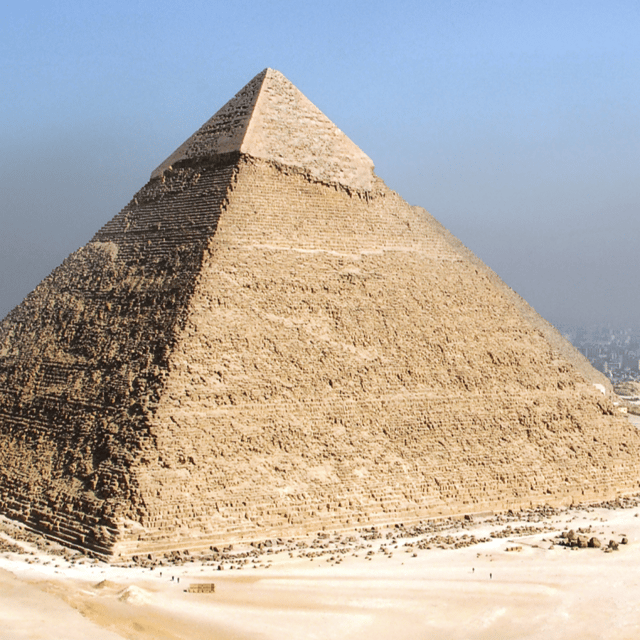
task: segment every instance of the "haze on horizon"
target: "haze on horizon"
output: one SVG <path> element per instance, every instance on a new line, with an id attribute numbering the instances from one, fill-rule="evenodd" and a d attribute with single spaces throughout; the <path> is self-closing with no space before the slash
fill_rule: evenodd
<path id="1" fill-rule="evenodd" d="M 281 71 L 374 161 L 377 174 L 408 202 L 425 207 L 553 324 L 640 325 L 640 304 L 636 283 L 640 265 L 640 192 L 637 186 L 640 163 L 640 4 L 630 1 L 547 1 L 405 2 L 241 3 L 115 1 L 105 5 L 11 1 L 0 28 L 2 94 L 0 140 L 0 318 L 10 311 L 50 272 L 120 210 L 147 181 L 152 170 L 266 65 Z"/>

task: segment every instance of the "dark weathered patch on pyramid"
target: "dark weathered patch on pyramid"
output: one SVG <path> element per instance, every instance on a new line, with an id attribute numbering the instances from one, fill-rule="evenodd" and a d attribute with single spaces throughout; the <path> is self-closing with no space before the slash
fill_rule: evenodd
<path id="1" fill-rule="evenodd" d="M 435 515 L 606 497 L 638 487 L 639 434 L 592 384 L 603 380 L 558 334 L 425 211 L 408 205 L 373 174 L 373 163 L 280 74 L 266 69 L 160 166 L 128 206 L 38 286 L 0 325 L 0 507 L 3 513 L 62 540 L 108 555 L 208 545 L 216 541 L 294 534 L 304 530 L 408 521 Z"/>

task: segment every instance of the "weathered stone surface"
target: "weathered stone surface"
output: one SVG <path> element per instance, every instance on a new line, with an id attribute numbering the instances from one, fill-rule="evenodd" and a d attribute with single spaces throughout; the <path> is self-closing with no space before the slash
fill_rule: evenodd
<path id="1" fill-rule="evenodd" d="M 592 384 L 598 377 L 558 334 L 425 211 L 409 205 L 374 176 L 366 187 L 354 188 L 352 168 L 336 146 L 307 169 L 304 155 L 252 155 L 241 144 L 258 123 L 267 130 L 263 142 L 275 139 L 265 121 L 277 113 L 270 96 L 259 120 L 260 96 L 287 81 L 267 70 L 218 113 L 224 113 L 157 172 L 126 208 L 48 277 L 0 324 L 0 510 L 64 541 L 110 555 L 127 555 L 289 535 L 308 530 L 415 521 L 428 516 L 611 497 L 639 486 L 640 436 Z M 292 100 L 291 128 L 299 106 L 302 121 L 310 112 L 303 100 Z"/>

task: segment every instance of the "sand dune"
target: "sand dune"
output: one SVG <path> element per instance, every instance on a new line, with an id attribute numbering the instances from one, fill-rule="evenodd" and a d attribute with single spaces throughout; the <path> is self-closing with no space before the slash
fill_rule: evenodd
<path id="1" fill-rule="evenodd" d="M 28 542 L 17 541 L 26 553 L 5 550 L 0 556 L 0 613 L 3 623 L 0 637 L 20 639 L 85 638 L 112 640 L 116 638 L 151 639 L 226 639 L 337 638 L 371 640 L 402 637 L 439 639 L 554 638 L 636 638 L 640 632 L 640 578 L 637 567 L 640 560 L 640 507 L 635 499 L 624 508 L 570 509 L 540 517 L 535 511 L 471 522 L 449 521 L 440 531 L 411 536 L 412 530 L 361 531 L 352 538 L 340 535 L 285 542 L 236 562 L 251 548 L 237 547 L 222 566 L 195 557 L 181 565 L 115 567 L 85 558 L 46 554 Z M 573 549 L 560 545 L 558 535 L 571 529 L 604 542 L 628 540 L 612 553 L 593 548 Z M 188 585 L 198 582 L 216 582 L 215 594 L 187 593 Z M 3 538 L 11 538 L 11 528 L 4 527 Z"/>

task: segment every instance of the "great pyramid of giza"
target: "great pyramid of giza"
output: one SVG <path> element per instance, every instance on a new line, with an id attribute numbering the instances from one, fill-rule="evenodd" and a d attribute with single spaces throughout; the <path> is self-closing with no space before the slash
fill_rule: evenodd
<path id="1" fill-rule="evenodd" d="M 306 531 L 414 521 L 440 515 L 605 498 L 639 487 L 640 437 L 593 383 L 606 383 L 569 344 L 423 209 L 410 206 L 373 174 L 373 162 L 276 70 L 265 69 L 153 172 L 151 179 L 119 214 L 41 283 L 0 325 L 0 512 L 65 543 L 115 558 L 141 552 L 203 547 L 216 542 L 294 535 Z"/>

